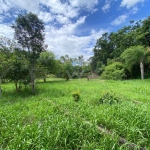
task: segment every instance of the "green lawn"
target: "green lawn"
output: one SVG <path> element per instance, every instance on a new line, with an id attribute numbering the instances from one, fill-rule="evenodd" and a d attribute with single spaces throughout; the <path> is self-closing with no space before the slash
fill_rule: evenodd
<path id="1" fill-rule="evenodd" d="M 1 84 L 3 89 L 2 96 L 0 100 L 0 149 L 5 150 L 29 150 L 33 149 L 40 150 L 92 150 L 130 149 L 124 145 L 120 145 L 118 141 L 121 136 L 129 142 L 135 143 L 135 144 L 150 150 L 150 80 L 107 81 L 96 79 L 88 81 L 85 79 L 80 79 L 72 80 L 67 82 L 62 79 L 49 79 L 47 83 L 39 82 L 36 83 L 36 89 L 37 93 L 34 97 L 30 92 L 30 88 L 24 89 L 19 93 L 16 94 L 14 84 L 10 83 Z M 100 96 L 105 92 L 115 93 L 119 99 L 119 103 L 110 105 L 111 104 L 100 104 L 99 102 Z M 81 94 L 81 98 L 79 102 L 75 102 L 72 96 L 72 92 L 77 91 L 79 90 Z M 98 130 L 98 127 L 109 130 L 112 134 L 106 134 Z"/>

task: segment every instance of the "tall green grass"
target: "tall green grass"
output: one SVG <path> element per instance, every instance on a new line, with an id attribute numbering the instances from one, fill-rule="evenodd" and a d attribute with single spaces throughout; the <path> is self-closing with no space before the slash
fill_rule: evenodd
<path id="1" fill-rule="evenodd" d="M 33 149 L 37 150 L 41 149 L 45 150 L 74 149 L 81 149 L 85 150 L 102 149 L 130 149 L 124 146 L 119 145 L 118 140 L 120 136 L 127 140 L 145 148 L 150 149 L 150 95 L 149 91 L 150 87 L 150 80 L 110 81 L 94 80 L 88 81 L 85 79 L 80 79 L 68 81 L 57 79 L 49 79 L 47 83 L 43 83 L 42 81 L 37 81 L 36 86 L 36 96 L 32 95 L 29 88 L 24 89 L 19 93 L 15 93 L 14 86 L 12 83 L 6 83 L 2 85 L 3 92 L 0 101 L 0 149 L 12 150 L 13 149 L 17 150 Z M 116 104 L 100 104 L 99 101 L 100 96 L 104 91 L 110 92 L 112 91 L 116 93 L 120 99 L 120 102 Z M 75 102 L 72 96 L 72 92 L 80 90 L 80 95 L 81 97 L 79 102 Z M 112 132 L 113 138 L 109 134 L 105 134 L 97 130 L 97 125 Z M 86 125 L 85 120 L 91 123 Z"/>

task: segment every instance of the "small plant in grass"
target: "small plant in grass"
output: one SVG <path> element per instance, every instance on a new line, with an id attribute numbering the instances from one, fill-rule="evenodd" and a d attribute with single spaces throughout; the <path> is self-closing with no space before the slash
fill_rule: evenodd
<path id="1" fill-rule="evenodd" d="M 112 92 L 113 91 L 109 92 L 107 91 L 105 92 L 101 95 L 99 100 L 100 104 L 114 104 L 119 102 L 119 98 L 116 93 Z"/>
<path id="2" fill-rule="evenodd" d="M 80 91 L 78 90 L 79 91 L 74 91 L 72 94 L 73 97 L 75 101 L 79 101 L 81 97 L 80 95 Z"/>

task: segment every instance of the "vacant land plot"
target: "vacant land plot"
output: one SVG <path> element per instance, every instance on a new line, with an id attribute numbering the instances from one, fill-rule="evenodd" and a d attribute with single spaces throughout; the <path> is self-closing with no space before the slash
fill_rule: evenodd
<path id="1" fill-rule="evenodd" d="M 5 149 L 10 150 L 14 149 L 17 150 L 37 149 L 46 150 L 91 150 L 98 149 L 102 150 L 119 149 L 150 149 L 150 80 L 109 81 L 104 81 L 97 79 L 87 81 L 87 79 L 72 80 L 67 82 L 59 79 L 49 79 L 47 83 L 37 82 L 36 86 L 37 90 L 37 94 L 34 96 L 30 93 L 30 89 L 24 89 L 17 93 L 13 90 L 15 85 L 11 83 L 6 83 L 2 85 L 3 92 L 0 101 L 0 149 L 5 150 Z M 80 92 L 79 94 L 80 98 L 78 102 L 74 101 L 72 94 L 74 92 Z"/>

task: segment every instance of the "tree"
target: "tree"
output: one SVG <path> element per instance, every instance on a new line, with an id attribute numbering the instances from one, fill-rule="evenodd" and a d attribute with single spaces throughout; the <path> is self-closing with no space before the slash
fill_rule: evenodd
<path id="1" fill-rule="evenodd" d="M 24 84 L 28 82 L 28 77 L 29 73 L 28 70 L 29 72 L 28 67 L 28 63 L 23 53 L 24 52 L 17 49 L 15 49 L 12 53 L 11 57 L 7 60 L 8 64 L 9 64 L 8 68 L 8 72 L 6 76 L 6 78 L 10 80 L 10 81 L 14 81 L 16 89 L 17 93 L 21 87 L 21 83 L 25 83 Z"/>
<path id="2" fill-rule="evenodd" d="M 30 13 L 23 15 L 19 15 L 15 22 L 16 23 L 12 25 L 12 27 L 15 31 L 15 38 L 17 41 L 23 48 L 24 49 L 28 51 L 28 55 L 27 57 L 30 63 L 30 68 L 29 66 L 31 82 L 32 88 L 32 92 L 34 95 L 35 91 L 34 83 L 35 77 L 35 68 L 37 60 L 38 59 L 40 54 L 44 49 L 44 23 L 39 19 L 37 15 L 32 13 Z"/>
<path id="3" fill-rule="evenodd" d="M 5 80 L 7 75 L 9 71 L 8 72 L 9 65 L 9 61 L 8 61 L 11 57 L 12 53 L 10 49 L 7 47 L 6 47 L 3 45 L 0 49 L 0 62 L 1 60 L 0 65 L 0 80 L 1 78 L 3 83 L 4 81 Z"/>
<path id="4" fill-rule="evenodd" d="M 0 61 L 1 59 L 0 66 L 0 80 L 4 78 L 6 73 L 6 70 L 5 70 L 7 62 L 6 56 L 2 53 L 1 52 L 1 48 L 0 50 Z"/>
<path id="5" fill-rule="evenodd" d="M 136 32 L 140 30 L 141 32 L 141 22 L 139 21 L 137 22 L 131 21 L 131 25 L 125 26 L 116 32 L 111 32 L 110 34 L 106 33 L 104 34 L 98 39 L 94 49 L 93 48 L 94 54 L 94 55 L 92 58 L 91 66 L 92 66 L 93 71 L 100 70 L 104 70 L 102 69 L 104 65 L 108 65 L 107 62 L 108 59 L 118 59 L 123 51 L 131 46 L 135 46 L 139 44 L 138 35 L 139 32 Z M 102 68 L 99 68 L 99 67 L 101 63 Z"/>
<path id="6" fill-rule="evenodd" d="M 61 74 L 62 78 L 65 78 L 67 82 L 71 77 L 72 79 L 73 69 L 73 59 L 68 56 L 70 55 L 64 55 L 66 56 L 61 56 L 60 59 L 61 65 L 60 63 Z"/>
<path id="7" fill-rule="evenodd" d="M 70 55 L 64 55 L 66 56 L 61 56 L 60 59 L 61 62 L 64 63 L 69 62 L 73 63 L 73 59 L 68 56 Z"/>
<path id="8" fill-rule="evenodd" d="M 60 63 L 59 67 L 60 69 L 58 70 L 61 70 L 61 74 L 60 72 L 58 73 L 62 75 L 60 76 L 66 79 L 67 81 L 72 78 L 79 78 L 83 76 L 84 75 L 84 71 L 85 65 L 84 59 L 82 55 L 76 58 L 71 58 L 67 55 L 63 56 L 61 56 L 60 59 Z"/>
<path id="9" fill-rule="evenodd" d="M 84 67 L 84 56 L 82 55 L 80 56 L 78 56 L 78 65 L 82 67 L 83 65 Z"/>
<path id="10" fill-rule="evenodd" d="M 55 60 L 55 56 L 52 52 L 48 51 L 44 51 L 46 52 L 42 52 L 40 55 L 39 60 L 38 58 L 39 64 L 39 70 L 42 70 L 40 71 L 43 77 L 45 83 L 46 81 L 47 74 L 54 74 L 55 72 L 56 65 Z"/>
<path id="11" fill-rule="evenodd" d="M 132 68 L 134 64 L 139 63 L 140 67 L 141 77 L 141 79 L 144 79 L 144 62 L 146 59 L 146 58 L 149 54 L 149 52 L 145 47 L 141 46 L 133 46 L 129 48 L 124 51 L 121 55 L 121 56 L 124 60 L 127 67 L 127 69 L 128 67 L 130 71 L 131 69 Z"/>
<path id="12" fill-rule="evenodd" d="M 142 25 L 141 26 L 137 31 L 137 35 L 136 39 L 141 43 L 139 44 L 146 46 L 144 47 L 149 46 L 150 46 L 150 15 L 148 18 L 142 21 Z"/>
<path id="13" fill-rule="evenodd" d="M 0 65 L 0 79 L 2 79 L 2 83 L 3 82 L 5 78 L 8 71 L 8 65 L 9 67 L 8 60 L 11 56 L 11 53 L 13 49 L 14 44 L 15 45 L 14 41 L 11 40 L 5 37 L 1 36 L 0 39 L 0 62 L 1 60 Z"/>
<path id="14" fill-rule="evenodd" d="M 19 83 L 23 82 L 22 83 L 26 80 L 29 73 L 28 72 L 28 63 L 26 59 L 24 54 L 27 52 L 23 51 L 22 51 L 17 48 L 10 49 L 12 48 L 8 47 L 5 47 L 4 44 L 2 48 L 0 48 L 0 61 L 1 59 L 0 68 L 0 81 L 2 78 L 2 82 L 6 81 L 4 80 L 6 79 L 14 82 L 15 83 L 16 91 L 20 90 L 19 89 L 18 83 L 21 82 Z"/>
<path id="15" fill-rule="evenodd" d="M 74 77 L 73 76 L 73 68 L 72 63 L 68 61 L 69 62 L 66 62 L 63 66 L 62 75 L 63 73 L 63 78 L 65 78 L 67 82 L 70 78 Z"/>

